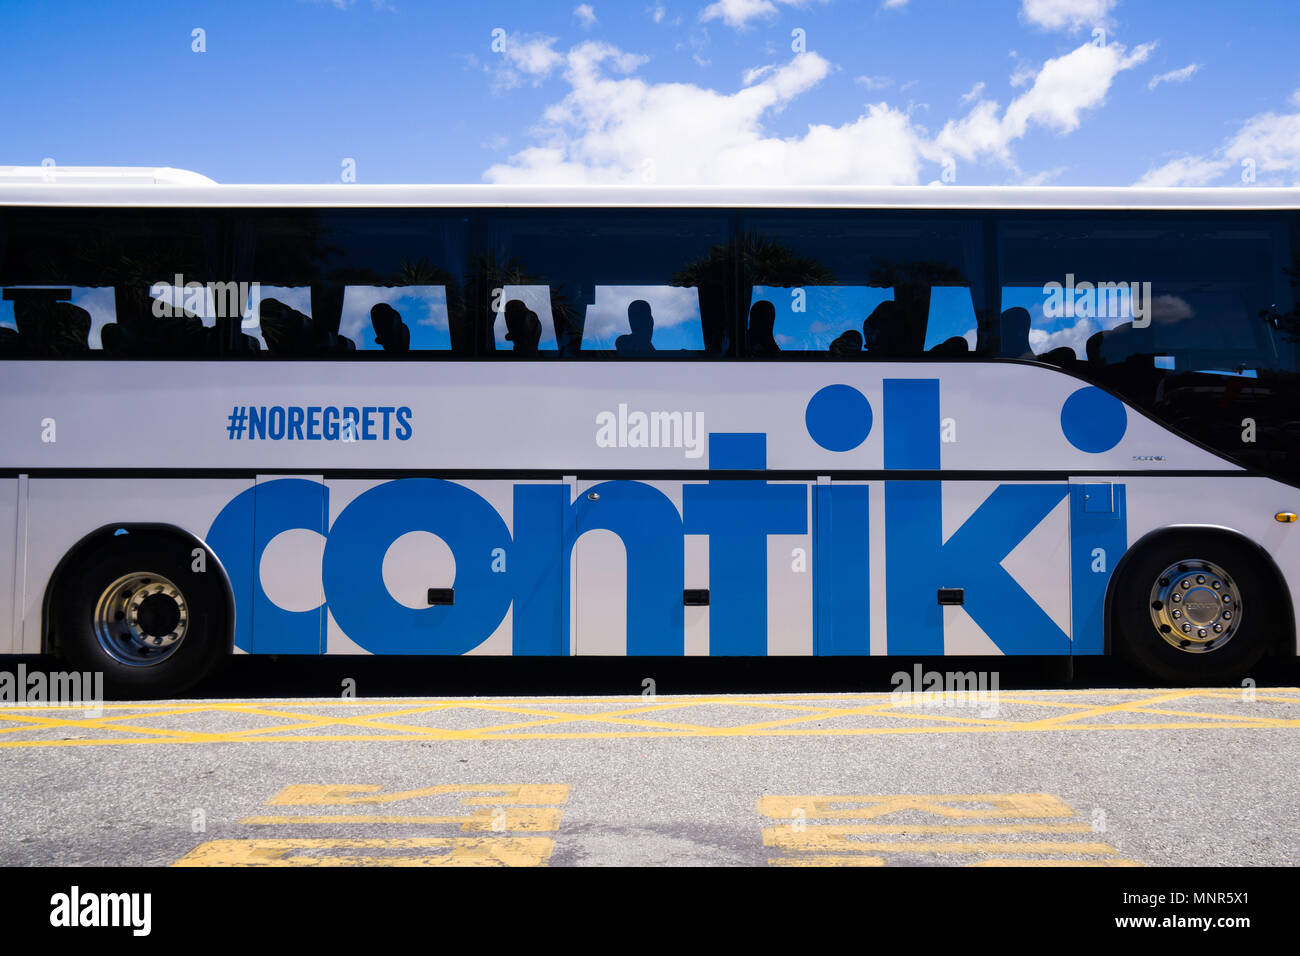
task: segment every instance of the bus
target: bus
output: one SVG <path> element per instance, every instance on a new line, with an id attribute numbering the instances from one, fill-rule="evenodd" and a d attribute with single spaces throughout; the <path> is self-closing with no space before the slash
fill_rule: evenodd
<path id="1" fill-rule="evenodd" d="M 220 185 L 183 171 L 0 170 L 0 623 L 0 653 L 56 655 L 135 695 L 179 695 L 232 654 L 777 656 L 1124 655 L 1161 683 L 1237 681 L 1266 656 L 1295 656 L 1300 551 L 1300 189 L 1131 188 Z"/>

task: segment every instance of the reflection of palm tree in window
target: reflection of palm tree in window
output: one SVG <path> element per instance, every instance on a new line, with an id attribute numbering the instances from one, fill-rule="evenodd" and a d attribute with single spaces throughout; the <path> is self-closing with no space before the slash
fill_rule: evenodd
<path id="1" fill-rule="evenodd" d="M 684 267 L 672 277 L 673 286 L 697 287 L 707 353 L 720 354 L 727 348 L 726 329 L 726 303 L 728 291 L 734 287 L 734 269 L 738 258 L 742 264 L 742 280 L 739 292 L 741 308 L 748 311 L 752 305 L 755 286 L 791 288 L 832 284 L 835 280 L 831 271 L 817 260 L 799 255 L 787 246 L 753 231 L 745 233 L 739 248 L 734 240 L 714 246 L 706 257 Z"/>
<path id="2" fill-rule="evenodd" d="M 616 351 L 620 354 L 641 354 L 656 351 L 651 341 L 654 325 L 651 307 L 646 300 L 635 300 L 629 304 L 627 311 L 630 333 L 617 337 L 615 344 Z"/>

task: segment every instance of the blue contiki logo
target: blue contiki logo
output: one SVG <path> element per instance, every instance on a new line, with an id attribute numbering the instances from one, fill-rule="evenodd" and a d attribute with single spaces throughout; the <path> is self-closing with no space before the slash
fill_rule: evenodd
<path id="1" fill-rule="evenodd" d="M 386 654 L 462 654 L 480 645 L 499 628 L 512 606 L 512 651 L 519 656 L 568 654 L 569 570 L 573 544 L 589 530 L 608 530 L 620 538 L 627 553 L 627 654 L 682 655 L 686 644 L 682 598 L 686 535 L 709 538 L 709 648 L 713 655 L 765 655 L 768 647 L 767 540 L 770 535 L 812 534 L 815 639 L 818 654 L 871 653 L 871 575 L 885 573 L 887 651 L 917 655 L 944 653 L 944 615 L 935 598 L 938 588 L 964 587 L 963 612 L 1006 654 L 1100 653 L 1101 617 L 1109 571 L 1126 546 L 1123 486 L 1114 486 L 1110 513 L 1084 512 L 1083 498 L 1064 482 L 1017 482 L 998 485 L 955 532 L 943 537 L 939 379 L 887 379 L 883 382 L 883 455 L 885 470 L 910 473 L 883 481 L 884 554 L 870 554 L 870 485 L 864 482 L 823 485 L 765 481 L 766 433 L 709 433 L 708 466 L 715 472 L 751 472 L 756 476 L 684 483 L 680 506 L 652 483 L 630 480 L 605 481 L 573 501 L 565 484 L 518 484 L 513 487 L 512 528 L 484 497 L 456 482 L 433 478 L 403 478 L 377 484 L 350 501 L 327 528 L 330 486 L 308 479 L 284 478 L 258 484 L 232 499 L 214 520 L 207 540 L 228 570 L 237 597 L 236 645 L 257 653 L 321 653 L 327 614 L 363 650 Z M 1068 496 L 1070 551 L 1071 633 L 1062 629 L 1001 564 Z M 456 559 L 455 604 L 414 609 L 398 602 L 383 583 L 383 559 L 394 541 L 411 531 L 425 531 L 443 540 Z M 262 587 L 259 570 L 265 548 L 277 535 L 302 528 L 324 536 L 321 607 L 289 610 L 273 603 Z M 875 416 L 868 398 L 851 386 L 833 383 L 811 395 L 804 414 L 808 439 L 825 450 L 847 453 L 871 437 Z M 1096 454 L 1118 445 L 1126 430 L 1126 408 L 1105 392 L 1088 386 L 1071 394 L 1061 411 L 1061 434 L 1078 450 Z"/>

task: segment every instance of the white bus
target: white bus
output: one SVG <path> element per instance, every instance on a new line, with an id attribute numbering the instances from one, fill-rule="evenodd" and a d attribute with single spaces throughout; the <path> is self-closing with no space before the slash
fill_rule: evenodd
<path id="1" fill-rule="evenodd" d="M 1265 655 L 1295 655 L 1300 495 L 1300 189 L 769 188 L 216 185 L 182 173 L 43 175 L 0 178 L 0 653 L 53 652 L 133 693 L 177 694 L 231 653 L 462 655 L 1096 655 L 1121 651 L 1162 681 L 1236 680 Z"/>

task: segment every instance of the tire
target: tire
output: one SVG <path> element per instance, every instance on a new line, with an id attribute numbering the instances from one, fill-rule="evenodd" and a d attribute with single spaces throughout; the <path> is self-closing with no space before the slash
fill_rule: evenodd
<path id="1" fill-rule="evenodd" d="M 228 645 L 228 614 L 225 587 L 209 553 L 206 571 L 194 572 L 191 543 L 158 535 L 129 534 L 115 538 L 63 573 L 50 607 L 57 653 L 78 669 L 103 672 L 105 685 L 116 697 L 175 696 L 210 674 L 225 656 Z"/>
<path id="2" fill-rule="evenodd" d="M 1197 685 L 1238 682 L 1266 654 L 1276 637 L 1281 597 L 1262 567 L 1260 559 L 1244 544 L 1223 536 L 1176 532 L 1151 543 L 1125 563 L 1112 600 L 1112 632 L 1117 650 L 1146 673 L 1166 683 Z"/>

